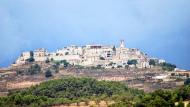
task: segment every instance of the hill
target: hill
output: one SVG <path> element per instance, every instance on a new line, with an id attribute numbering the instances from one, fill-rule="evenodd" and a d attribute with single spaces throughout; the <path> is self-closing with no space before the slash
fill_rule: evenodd
<path id="1" fill-rule="evenodd" d="M 114 102 L 114 104 L 108 106 L 113 107 L 167 107 L 174 107 L 176 102 L 180 103 L 178 104 L 183 104 L 182 101 L 189 101 L 190 99 L 190 85 L 186 85 L 175 89 L 169 90 L 158 90 L 154 92 L 150 93 L 145 93 L 141 91 L 134 89 L 129 88 L 125 85 L 120 82 L 106 81 L 98 81 L 94 79 L 88 78 L 82 78 L 66 77 L 61 79 L 55 80 L 51 80 L 32 87 L 30 88 L 12 92 L 6 97 L 0 97 L 0 107 L 41 107 L 54 106 L 74 104 L 80 104 L 81 102 L 85 103 L 94 102 L 92 101 L 99 102 L 103 101 L 108 102 Z"/>
<path id="2" fill-rule="evenodd" d="M 138 95 L 142 95 L 143 93 L 142 91 L 134 90 L 136 89 L 131 89 L 126 86 L 123 84 L 118 82 L 98 81 L 94 79 L 88 78 L 78 78 L 68 77 L 61 79 L 57 80 L 53 80 L 42 83 L 39 85 L 34 86 L 30 88 L 18 91 L 13 92 L 12 91 L 8 97 L 1 97 L 0 104 L 1 107 L 10 106 L 14 107 L 15 106 L 23 107 L 32 106 L 49 106 L 63 104 L 67 104 L 76 102 L 87 101 L 96 100 L 94 101 L 107 100 L 112 100 L 119 101 L 123 98 L 128 98 L 132 99 L 136 97 Z"/>

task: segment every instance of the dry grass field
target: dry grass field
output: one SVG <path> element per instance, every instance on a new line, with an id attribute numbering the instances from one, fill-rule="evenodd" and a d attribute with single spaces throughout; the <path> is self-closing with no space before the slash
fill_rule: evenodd
<path id="1" fill-rule="evenodd" d="M 98 102 L 94 101 L 84 102 L 74 103 L 66 105 L 67 104 L 63 105 L 57 105 L 52 107 L 108 107 L 110 105 L 116 103 L 113 101 L 102 101 L 104 100 Z"/>

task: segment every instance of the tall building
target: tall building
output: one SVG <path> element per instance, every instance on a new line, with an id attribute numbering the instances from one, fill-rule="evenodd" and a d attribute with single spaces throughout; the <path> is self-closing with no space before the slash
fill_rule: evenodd
<path id="1" fill-rule="evenodd" d="M 121 40 L 120 43 L 120 48 L 125 48 L 125 45 L 124 40 Z"/>

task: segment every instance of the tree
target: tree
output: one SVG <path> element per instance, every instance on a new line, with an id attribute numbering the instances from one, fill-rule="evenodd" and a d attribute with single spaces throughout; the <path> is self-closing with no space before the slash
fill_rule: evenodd
<path id="1" fill-rule="evenodd" d="M 105 60 L 105 58 L 104 57 L 100 57 L 100 60 Z"/>
<path id="2" fill-rule="evenodd" d="M 120 65 L 118 65 L 117 68 L 122 68 L 122 66 Z"/>
<path id="3" fill-rule="evenodd" d="M 17 104 L 21 104 L 21 106 L 23 102 L 22 101 L 22 97 L 20 93 L 18 95 L 17 93 L 14 97 L 14 102 Z"/>
<path id="4" fill-rule="evenodd" d="M 69 63 L 69 62 L 66 61 L 68 60 L 61 60 L 60 63 L 64 64 L 64 67 L 68 67 Z"/>
<path id="5" fill-rule="evenodd" d="M 111 62 L 107 65 L 111 66 L 115 63 Z"/>
<path id="6" fill-rule="evenodd" d="M 57 73 L 59 72 L 59 66 L 57 65 L 53 65 L 52 67 L 56 74 Z"/>
<path id="7" fill-rule="evenodd" d="M 136 65 L 138 63 L 137 60 L 133 60 L 135 59 L 131 60 L 128 60 L 127 64 L 130 65 Z"/>
<path id="8" fill-rule="evenodd" d="M 65 55 L 69 55 L 69 52 L 66 52 Z"/>
<path id="9" fill-rule="evenodd" d="M 125 69 L 129 69 L 129 65 L 125 65 Z"/>
<path id="10" fill-rule="evenodd" d="M 47 78 L 52 77 L 52 72 L 48 69 L 45 73 L 45 77 Z"/>
<path id="11" fill-rule="evenodd" d="M 186 85 L 190 84 L 190 78 L 189 78 L 185 80 L 184 84 Z"/>
<path id="12" fill-rule="evenodd" d="M 45 61 L 45 63 L 49 63 L 50 61 L 48 57 Z"/>
<path id="13" fill-rule="evenodd" d="M 155 66 L 156 64 L 155 60 L 151 59 L 149 61 L 149 65 L 151 65 Z"/>
<path id="14" fill-rule="evenodd" d="M 35 61 L 33 57 L 31 57 L 25 60 L 28 62 L 34 62 Z"/>
<path id="15" fill-rule="evenodd" d="M 49 59 L 51 60 L 51 62 L 55 60 L 53 58 Z"/>
<path id="16" fill-rule="evenodd" d="M 30 66 L 29 70 L 28 68 L 28 72 L 31 76 L 32 75 L 40 73 L 41 69 L 41 67 L 37 64 Z"/>
<path id="17" fill-rule="evenodd" d="M 173 71 L 176 67 L 176 65 L 168 63 L 163 62 L 165 63 L 160 63 L 159 66 L 161 66 L 163 70 L 169 71 Z"/>

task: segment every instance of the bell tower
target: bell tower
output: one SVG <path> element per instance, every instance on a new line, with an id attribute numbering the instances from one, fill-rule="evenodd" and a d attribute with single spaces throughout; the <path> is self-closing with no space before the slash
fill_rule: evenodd
<path id="1" fill-rule="evenodd" d="M 125 48 L 125 45 L 124 40 L 121 40 L 120 43 L 120 48 Z"/>

